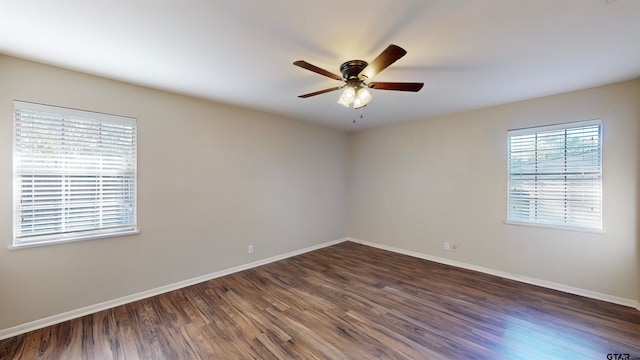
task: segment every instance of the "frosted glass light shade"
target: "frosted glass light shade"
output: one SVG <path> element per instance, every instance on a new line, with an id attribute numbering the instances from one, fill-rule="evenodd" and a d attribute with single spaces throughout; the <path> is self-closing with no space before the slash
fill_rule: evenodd
<path id="1" fill-rule="evenodd" d="M 339 100 L 338 99 L 338 103 L 346 107 L 350 107 L 349 106 L 354 100 L 356 96 L 356 90 L 351 86 L 347 86 L 343 92 Z"/>
<path id="2" fill-rule="evenodd" d="M 350 105 L 350 103 L 345 100 L 343 96 L 340 96 L 339 101 L 338 99 L 337 103 L 344 106 L 348 108 Z"/>
<path id="3" fill-rule="evenodd" d="M 350 103 L 352 102 L 356 95 L 356 90 L 351 86 L 347 86 L 344 91 L 342 95 L 345 99 L 347 101 Z"/>
<path id="4" fill-rule="evenodd" d="M 360 108 L 365 106 L 371 101 L 372 97 L 371 93 L 369 92 L 367 88 L 363 87 L 364 88 L 360 88 L 357 92 L 356 98 L 354 100 L 354 108 Z"/>

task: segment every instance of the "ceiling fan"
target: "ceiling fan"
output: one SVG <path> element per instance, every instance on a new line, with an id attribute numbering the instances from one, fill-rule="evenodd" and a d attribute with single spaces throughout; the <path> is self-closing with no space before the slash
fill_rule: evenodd
<path id="1" fill-rule="evenodd" d="M 351 60 L 343 63 L 340 67 L 341 76 L 333 73 L 302 60 L 296 61 L 292 64 L 327 77 L 343 82 L 341 86 L 335 87 L 297 96 L 301 98 L 306 98 L 345 88 L 337 103 L 349 108 L 352 103 L 354 108 L 360 108 L 367 105 L 371 101 L 372 97 L 368 89 L 404 91 L 417 92 L 423 87 L 424 83 L 386 82 L 367 82 L 367 81 L 399 59 L 403 57 L 407 52 L 399 46 L 391 44 L 370 63 L 362 60 Z"/>

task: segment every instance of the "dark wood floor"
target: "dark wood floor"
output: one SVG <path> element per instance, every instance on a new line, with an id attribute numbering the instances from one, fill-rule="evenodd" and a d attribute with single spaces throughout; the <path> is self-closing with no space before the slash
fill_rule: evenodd
<path id="1" fill-rule="evenodd" d="M 347 242 L 341 244 L 101 312 L 1 341 L 0 359 L 345 359 L 614 359 L 607 354 L 630 354 L 616 359 L 640 357 L 640 312 L 634 309 L 563 293 Z"/>

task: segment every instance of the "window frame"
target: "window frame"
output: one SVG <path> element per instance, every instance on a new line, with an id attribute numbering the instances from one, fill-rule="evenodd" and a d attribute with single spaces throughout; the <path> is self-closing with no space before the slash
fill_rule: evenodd
<path id="1" fill-rule="evenodd" d="M 13 222 L 12 241 L 10 248 L 21 248 L 88 240 L 129 235 L 139 233 L 137 218 L 138 203 L 137 198 L 137 146 L 137 119 L 128 117 L 29 102 L 14 100 L 13 105 Z M 51 116 L 54 122 L 65 125 L 72 121 L 80 121 L 99 129 L 100 139 L 97 152 L 78 156 L 87 163 L 91 163 L 90 156 L 105 158 L 108 154 L 102 136 L 105 127 L 124 126 L 133 134 L 126 136 L 133 143 L 124 147 L 129 153 L 125 155 L 117 156 L 118 160 L 126 159 L 130 165 L 130 169 L 108 172 L 102 169 L 94 172 L 83 170 L 72 172 L 66 165 L 61 167 L 51 167 L 55 170 L 32 171 L 31 175 L 35 180 L 36 175 L 52 178 L 60 176 L 60 191 L 69 193 L 73 189 L 71 184 L 73 180 L 85 182 L 89 179 L 101 185 L 95 185 L 88 196 L 97 198 L 112 190 L 104 187 L 104 179 L 120 178 L 115 184 L 123 202 L 122 207 L 130 206 L 131 212 L 120 209 L 118 214 L 128 219 L 112 227 L 104 227 L 102 221 L 96 221 L 95 209 L 89 219 L 102 225 L 77 229 L 63 227 L 50 233 L 21 234 L 21 207 L 20 202 L 24 195 L 22 188 L 26 172 L 21 168 L 22 160 L 30 157 L 21 155 L 18 130 L 19 117 L 30 112 L 40 114 L 35 116 Z M 77 141 L 82 138 L 76 134 L 65 139 L 65 135 L 61 135 L 53 141 L 68 145 L 68 141 Z M 62 202 L 57 208 L 62 217 L 67 216 L 71 209 L 63 210 L 67 205 L 75 203 Z M 60 160 L 65 151 L 53 153 L 53 158 Z M 104 208 L 105 200 L 101 199 L 94 208 Z M 49 124 L 45 131 L 51 131 L 55 125 Z M 41 139 L 38 137 L 28 136 L 24 139 Z M 25 126 L 26 122 L 22 122 L 19 126 Z M 123 200 L 128 194 L 129 200 Z M 89 135 L 89 139 L 96 139 Z M 113 136 L 113 132 L 107 134 Z M 59 190 L 55 186 L 54 191 Z"/>
<path id="2" fill-rule="evenodd" d="M 604 201 L 603 180 L 604 176 L 603 165 L 604 133 L 604 121 L 600 118 L 595 119 L 546 125 L 514 129 L 509 129 L 507 133 L 507 181 L 506 224 L 548 228 L 575 231 L 599 233 L 604 233 Z M 592 126 L 598 126 L 598 155 L 599 161 L 598 165 L 599 195 L 599 222 L 592 225 L 594 226 L 584 226 L 574 223 L 547 222 L 538 220 L 529 220 L 511 217 L 512 193 L 511 140 L 512 136 L 527 135 L 531 135 L 543 132 L 548 132 L 581 128 Z M 568 192 L 565 189 L 565 197 Z"/>

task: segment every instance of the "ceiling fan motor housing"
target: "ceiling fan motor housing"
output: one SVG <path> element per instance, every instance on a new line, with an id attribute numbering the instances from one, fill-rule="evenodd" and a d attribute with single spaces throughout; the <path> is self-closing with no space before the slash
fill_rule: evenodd
<path id="1" fill-rule="evenodd" d="M 360 60 L 351 60 L 344 63 L 340 66 L 340 70 L 344 79 L 347 81 L 355 79 L 359 79 L 358 76 L 360 73 L 368 64 L 366 61 Z"/>

